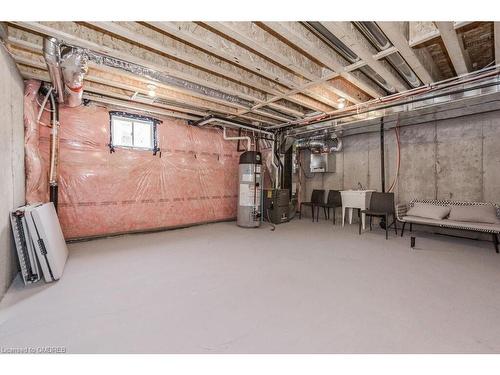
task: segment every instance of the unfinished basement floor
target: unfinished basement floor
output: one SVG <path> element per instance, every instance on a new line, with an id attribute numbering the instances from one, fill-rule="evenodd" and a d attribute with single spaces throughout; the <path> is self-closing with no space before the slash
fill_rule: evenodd
<path id="1" fill-rule="evenodd" d="M 358 236 L 356 224 L 342 228 L 325 221 L 314 223 L 305 218 L 278 226 L 274 233 L 265 225 L 258 229 L 243 229 L 230 222 L 199 226 L 179 230 L 124 236 L 70 244 L 70 255 L 63 278 L 59 282 L 25 288 L 18 277 L 0 304 L 0 347 L 64 346 L 69 353 L 339 353 L 500 353 L 500 255 L 495 254 L 491 243 L 428 234 L 418 238 L 416 250 L 410 250 L 408 235 L 401 239 L 392 233 L 387 242 L 381 229 Z"/>

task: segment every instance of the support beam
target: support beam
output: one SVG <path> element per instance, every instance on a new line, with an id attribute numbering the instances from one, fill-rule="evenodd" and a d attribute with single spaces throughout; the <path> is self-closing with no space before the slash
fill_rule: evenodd
<path id="1" fill-rule="evenodd" d="M 370 46 L 368 42 L 354 26 L 349 22 L 322 22 L 323 26 L 338 38 L 360 58 L 371 68 L 378 74 L 391 86 L 398 91 L 405 91 L 407 89 L 400 79 L 398 78 L 396 73 L 394 73 L 380 61 L 373 59 L 374 49 Z"/>
<path id="2" fill-rule="evenodd" d="M 500 65 L 500 22 L 494 22 L 494 41 L 495 59 L 495 63 L 496 65 Z"/>
<path id="3" fill-rule="evenodd" d="M 468 60 L 465 55 L 462 43 L 460 42 L 456 31 L 454 28 L 453 22 L 435 22 L 437 29 L 438 27 L 439 32 L 454 68 L 457 75 L 467 74 L 470 70 L 467 65 L 466 61 Z"/>
<path id="4" fill-rule="evenodd" d="M 423 83 L 428 84 L 434 82 L 432 75 L 419 59 L 413 50 L 409 45 L 403 32 L 404 22 L 377 22 L 378 25 L 389 39 L 391 42 L 397 49 L 401 55 Z"/>

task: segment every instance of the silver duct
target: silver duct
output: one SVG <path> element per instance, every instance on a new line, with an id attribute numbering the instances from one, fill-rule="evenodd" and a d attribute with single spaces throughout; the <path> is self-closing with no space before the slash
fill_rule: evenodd
<path id="1" fill-rule="evenodd" d="M 326 152 L 330 153 L 334 152 L 338 152 L 342 150 L 342 139 L 338 138 L 336 134 L 332 134 L 329 139 L 324 137 L 304 139 L 297 140 L 295 145 L 297 149 L 304 149 L 317 150 L 321 152 Z"/>
<path id="2" fill-rule="evenodd" d="M 247 107 L 250 108 L 255 104 L 252 102 L 233 95 L 227 94 L 209 87 L 168 75 L 162 72 L 148 68 L 144 66 L 109 56 L 87 49 L 82 49 L 88 61 L 96 64 L 123 70 L 136 75 L 168 85 L 195 92 Z M 75 48 L 79 47 L 69 46 Z"/>
<path id="3" fill-rule="evenodd" d="M 60 64 L 60 53 L 59 42 L 54 38 L 45 38 L 43 44 L 43 50 L 44 58 L 46 62 L 48 69 L 49 74 L 52 84 L 57 95 L 57 101 L 60 103 L 64 102 L 64 91 L 63 87 L 62 74 Z"/>
<path id="4" fill-rule="evenodd" d="M 76 48 L 66 47 L 61 50 L 61 57 L 60 64 L 64 81 L 65 96 L 66 104 L 70 107 L 76 107 L 81 105 L 83 97 L 83 85 L 84 75 L 88 72 L 87 59 L 82 49 Z"/>

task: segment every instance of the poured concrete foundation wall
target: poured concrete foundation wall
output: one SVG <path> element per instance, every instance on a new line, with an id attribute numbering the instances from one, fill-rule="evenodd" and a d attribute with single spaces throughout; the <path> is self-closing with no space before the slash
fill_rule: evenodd
<path id="1" fill-rule="evenodd" d="M 17 272 L 17 263 L 10 224 L 9 213 L 14 207 L 24 204 L 24 143 L 23 120 L 23 81 L 13 61 L 3 46 L 0 45 L 0 122 L 0 191 L 1 195 L 0 204 L 0 300 Z"/>
<path id="2" fill-rule="evenodd" d="M 450 119 L 430 122 L 401 128 L 401 166 L 398 181 L 395 190 L 397 202 L 407 202 L 414 198 L 465 200 L 500 202 L 500 111 L 493 111 Z M 344 150 L 336 155 L 336 173 L 303 174 L 301 198 L 309 201 L 312 189 L 346 189 L 357 188 L 359 181 L 364 188 L 381 190 L 380 159 L 380 136 L 378 132 L 344 136 Z M 396 167 L 396 141 L 393 129 L 385 132 L 385 151 L 386 189 L 390 186 L 394 178 Z"/>

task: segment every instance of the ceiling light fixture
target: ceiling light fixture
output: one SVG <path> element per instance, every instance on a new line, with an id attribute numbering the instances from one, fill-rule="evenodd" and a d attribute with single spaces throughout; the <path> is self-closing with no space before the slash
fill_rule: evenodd
<path id="1" fill-rule="evenodd" d="M 147 86 L 148 90 L 148 95 L 151 97 L 155 97 L 156 95 L 156 91 L 155 93 L 156 87 L 156 86 L 152 84 L 148 84 Z"/>
<path id="2" fill-rule="evenodd" d="M 339 98 L 337 101 L 338 105 L 338 109 L 343 109 L 345 107 L 346 99 L 344 98 Z"/>

